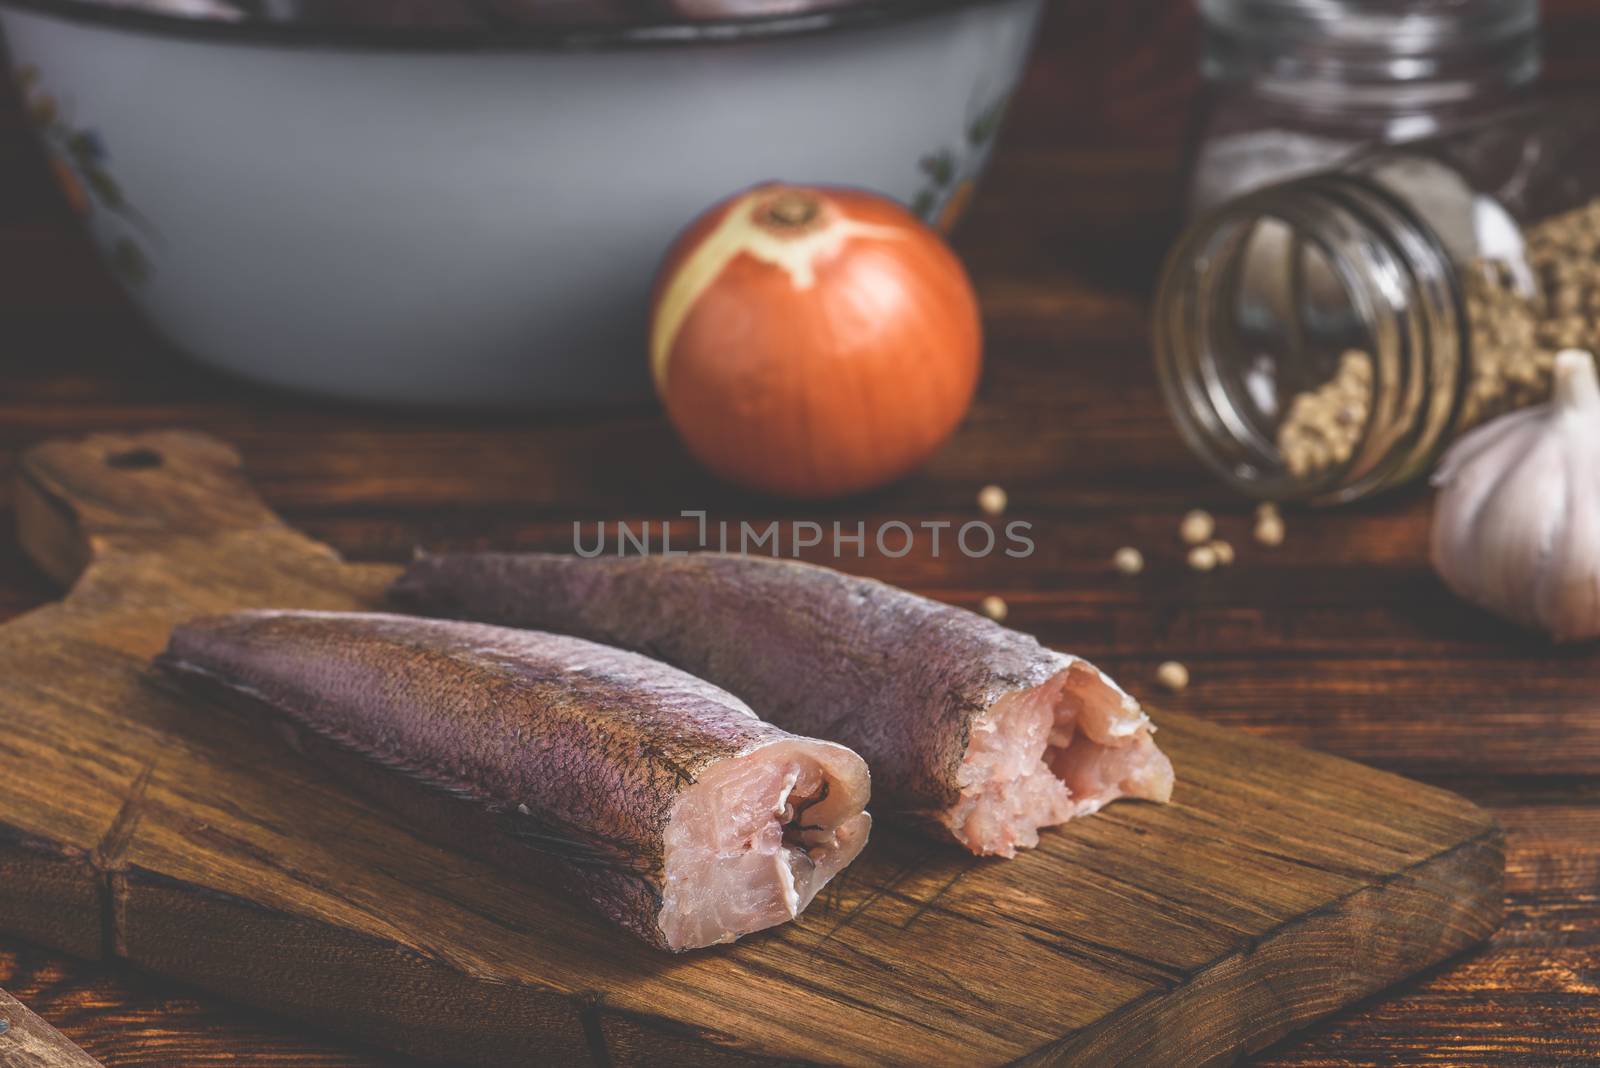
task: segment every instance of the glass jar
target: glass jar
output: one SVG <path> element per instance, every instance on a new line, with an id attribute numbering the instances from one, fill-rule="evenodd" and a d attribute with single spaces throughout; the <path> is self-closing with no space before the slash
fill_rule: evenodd
<path id="1" fill-rule="evenodd" d="M 1183 435 L 1197 454 L 1238 489 L 1262 498 L 1346 501 L 1397 485 L 1426 471 L 1451 439 L 1496 414 L 1547 397 L 1554 352 L 1566 348 L 1600 349 L 1600 100 L 1585 98 L 1516 109 L 1431 140 L 1367 150 L 1334 168 L 1265 188 L 1226 203 L 1190 226 L 1168 258 L 1155 300 L 1154 343 L 1163 391 Z"/>
<path id="2" fill-rule="evenodd" d="M 1197 0 L 1205 28 L 1203 67 L 1207 88 L 1192 140 L 1189 209 L 1198 212 L 1265 184 L 1327 167 L 1363 144 L 1419 139 L 1507 106 L 1534 80 L 1540 66 L 1538 0 Z"/>

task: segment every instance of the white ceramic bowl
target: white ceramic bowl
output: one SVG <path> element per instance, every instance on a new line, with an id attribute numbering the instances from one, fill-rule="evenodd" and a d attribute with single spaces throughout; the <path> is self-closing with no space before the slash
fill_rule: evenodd
<path id="1" fill-rule="evenodd" d="M 997 119 L 1021 71 L 1042 0 L 941 3 L 800 19 L 661 25 L 648 33 L 547 30 L 508 36 L 326 33 L 313 26 L 175 19 L 64 0 L 0 0 L 0 27 L 57 174 L 111 267 L 162 334 L 195 359 L 264 383 L 377 402 L 544 407 L 635 400 L 648 395 L 644 323 L 654 267 L 677 231 L 709 204 L 738 189 L 768 179 L 849 184 L 887 192 L 934 221 L 957 208 L 985 161 Z"/>

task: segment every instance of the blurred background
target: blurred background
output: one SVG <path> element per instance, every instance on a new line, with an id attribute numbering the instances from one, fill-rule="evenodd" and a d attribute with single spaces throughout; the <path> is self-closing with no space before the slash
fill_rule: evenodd
<path id="1" fill-rule="evenodd" d="M 687 534 L 681 509 L 706 509 L 713 521 L 973 519 L 981 486 L 1004 486 L 1011 518 L 1032 522 L 1038 550 L 1030 560 L 909 557 L 816 558 L 970 607 L 1003 596 L 1011 624 L 1096 661 L 1140 697 L 1457 789 L 1495 810 L 1510 834 L 1507 926 L 1488 948 L 1287 1041 L 1258 1060 L 1273 1067 L 1418 1062 L 1489 1065 L 1582 1063 L 1600 1047 L 1593 1000 L 1600 996 L 1600 714 L 1592 653 L 1558 648 L 1461 605 L 1440 586 L 1427 563 L 1428 495 L 1417 485 L 1335 512 L 1293 513 L 1280 551 L 1250 545 L 1251 503 L 1227 491 L 1184 447 L 1161 400 L 1150 352 L 1148 314 L 1156 273 L 1181 224 L 1200 91 L 1198 18 L 1191 4 L 1160 0 L 1051 0 L 989 170 L 951 237 L 980 297 L 986 337 L 984 373 L 970 415 L 927 464 L 904 480 L 866 495 L 807 505 L 778 501 L 719 483 L 689 457 L 654 402 L 598 412 L 543 414 L 386 408 L 313 398 L 240 382 L 173 355 L 135 312 L 79 231 L 12 91 L 0 105 L 0 505 L 25 446 L 53 436 L 180 426 L 209 432 L 236 444 L 261 495 L 291 523 L 352 559 L 402 561 L 417 547 L 570 549 L 574 522 L 668 520 Z M 110 965 L 86 965 L 0 939 L 0 983 L 107 1063 L 369 1065 L 379 1058 Z M 1546 0 L 1543 89 L 1600 86 L 1600 4 Z M 1241 556 L 1226 572 L 1199 575 L 1184 565 L 1177 522 L 1193 506 L 1211 510 Z M 59 593 L 8 538 L 0 540 L 0 617 L 45 604 Z M 1154 667 L 1168 658 L 1187 662 L 1195 680 L 1182 695 L 1158 695 Z M 1122 545 L 1142 546 L 1150 566 L 1134 579 L 1107 566 Z"/>

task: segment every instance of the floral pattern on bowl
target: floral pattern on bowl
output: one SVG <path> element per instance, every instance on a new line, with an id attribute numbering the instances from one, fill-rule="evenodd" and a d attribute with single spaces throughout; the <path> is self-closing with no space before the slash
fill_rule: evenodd
<path id="1" fill-rule="evenodd" d="M 146 250 L 150 227 L 125 199 L 122 189 L 108 169 L 109 158 L 105 142 L 96 129 L 76 126 L 55 96 L 41 88 L 38 70 L 29 64 L 19 67 L 16 77 L 26 114 L 41 138 L 53 176 L 72 212 L 87 221 L 99 211 L 115 221 L 105 240 L 106 259 L 121 278 L 130 285 L 140 284 L 148 278 L 153 267 Z"/>
<path id="2" fill-rule="evenodd" d="M 976 186 L 976 178 L 1004 117 L 1011 95 L 1007 93 L 983 106 L 967 125 L 963 145 L 959 149 L 943 148 L 922 158 L 918 166 L 925 176 L 925 183 L 911 202 L 912 211 L 943 234 L 949 234 L 966 210 Z"/>

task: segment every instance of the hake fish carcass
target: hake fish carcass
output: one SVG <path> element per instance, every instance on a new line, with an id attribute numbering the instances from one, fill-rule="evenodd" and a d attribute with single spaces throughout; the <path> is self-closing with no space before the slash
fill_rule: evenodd
<path id="1" fill-rule="evenodd" d="M 491 626 L 392 615 L 252 610 L 178 625 L 158 662 L 175 674 L 290 725 L 302 744 L 414 822 L 419 832 L 524 874 L 555 867 L 562 881 L 615 921 L 657 946 L 676 951 L 723 942 L 796 918 L 823 885 L 856 857 L 869 837 L 869 772 L 859 756 L 839 744 L 796 736 L 760 720 L 744 703 L 706 682 L 643 656 L 571 637 Z"/>
<path id="2" fill-rule="evenodd" d="M 547 554 L 466 553 L 422 556 L 395 585 L 391 594 L 408 607 L 436 615 L 558 631 L 646 653 L 724 687 L 779 727 L 845 744 L 868 760 L 878 808 L 930 817 L 975 854 L 1008 856 L 1037 844 L 1039 829 L 1092 813 L 1121 796 L 1169 801 L 1173 783 L 1173 766 L 1155 744 L 1150 721 L 1137 702 L 1091 665 L 971 612 L 832 569 L 778 559 L 711 553 L 592 558 Z"/>

